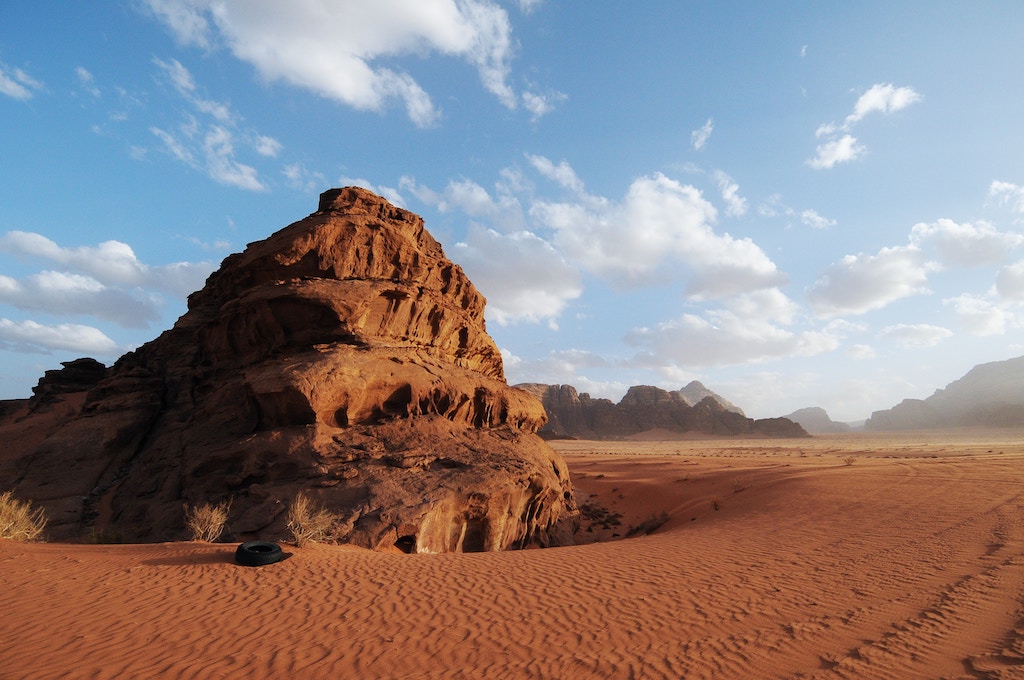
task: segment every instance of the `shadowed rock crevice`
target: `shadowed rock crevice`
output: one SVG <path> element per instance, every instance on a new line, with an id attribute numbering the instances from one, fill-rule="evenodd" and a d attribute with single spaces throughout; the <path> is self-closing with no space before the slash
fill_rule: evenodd
<path id="1" fill-rule="evenodd" d="M 189 310 L 170 329 L 107 369 L 88 362 L 70 362 L 65 386 L 36 401 L 34 416 L 20 410 L 0 423 L 0 433 L 21 442 L 0 455 L 0 482 L 18 481 L 19 496 L 40 501 L 51 513 L 52 539 L 81 539 L 94 532 L 112 533 L 131 541 L 160 541 L 185 537 L 183 507 L 232 499 L 227 538 L 287 539 L 285 510 L 300 490 L 335 515 L 328 538 L 374 549 L 429 552 L 506 549 L 571 543 L 578 513 L 564 462 L 535 433 L 547 421 L 542 405 L 534 396 L 506 385 L 500 353 L 484 327 L 484 299 L 428 232 L 420 218 L 360 188 L 325 191 L 317 212 L 228 258 L 189 301 Z"/>

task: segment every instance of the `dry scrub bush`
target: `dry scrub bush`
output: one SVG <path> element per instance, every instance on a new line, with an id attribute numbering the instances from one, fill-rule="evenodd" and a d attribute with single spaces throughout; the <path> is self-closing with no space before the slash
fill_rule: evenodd
<path id="1" fill-rule="evenodd" d="M 299 492 L 288 510 L 288 521 L 287 526 L 293 536 L 296 546 L 301 547 L 312 542 L 322 542 L 330 536 L 330 532 L 335 522 L 341 518 L 329 510 L 319 506 L 308 496 L 304 492 Z"/>
<path id="2" fill-rule="evenodd" d="M 845 466 L 852 466 L 856 460 L 854 456 L 853 456 L 847 455 L 849 456 L 845 456 L 842 460 Z"/>
<path id="3" fill-rule="evenodd" d="M 22 541 L 33 541 L 39 538 L 43 534 L 47 521 L 44 510 L 40 508 L 33 509 L 30 502 L 14 499 L 12 491 L 0 492 L 0 538 Z"/>
<path id="4" fill-rule="evenodd" d="M 185 506 L 185 514 L 186 524 L 192 541 L 214 542 L 221 536 L 226 524 L 232 500 L 228 499 L 216 505 L 206 504 L 196 507 Z"/>

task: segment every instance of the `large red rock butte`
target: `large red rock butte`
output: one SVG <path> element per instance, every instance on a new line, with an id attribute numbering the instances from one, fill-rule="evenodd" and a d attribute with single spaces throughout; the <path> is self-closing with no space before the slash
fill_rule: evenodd
<path id="1" fill-rule="evenodd" d="M 322 193 L 318 211 L 226 259 L 202 289 L 189 297 L 189 310 L 169 330 L 104 370 L 89 359 L 66 363 L 63 371 L 47 372 L 31 401 L 3 419 L 0 432 L 11 445 L 0 456 L 0 486 L 43 505 L 51 517 L 50 539 L 83 540 L 90 536 L 133 541 L 162 541 L 185 537 L 184 507 L 231 500 L 228 538 L 287 539 L 285 509 L 301 491 L 338 515 L 330 539 L 375 549 L 423 552 L 482 551 L 570 543 L 579 517 L 565 462 L 535 434 L 547 419 L 538 399 L 505 383 L 500 353 L 484 327 L 484 298 L 425 229 L 422 219 L 365 190 L 351 187 Z"/>

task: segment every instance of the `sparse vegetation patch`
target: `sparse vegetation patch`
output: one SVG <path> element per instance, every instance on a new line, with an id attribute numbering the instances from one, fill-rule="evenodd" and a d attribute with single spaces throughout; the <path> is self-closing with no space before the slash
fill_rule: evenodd
<path id="1" fill-rule="evenodd" d="M 320 506 L 307 495 L 301 491 L 295 498 L 288 510 L 288 528 L 292 533 L 296 546 L 301 547 L 312 542 L 323 542 L 330 537 L 333 526 L 340 519 L 338 515 Z"/>
<path id="2" fill-rule="evenodd" d="M 216 505 L 206 504 L 197 507 L 185 506 L 186 524 L 192 541 L 214 542 L 221 536 L 226 524 L 232 500 L 228 499 Z"/>
<path id="3" fill-rule="evenodd" d="M 31 502 L 18 500 L 14 498 L 12 491 L 0 492 L 0 538 L 21 541 L 36 541 L 43 535 L 47 522 L 46 514 L 42 508 L 32 508 Z"/>

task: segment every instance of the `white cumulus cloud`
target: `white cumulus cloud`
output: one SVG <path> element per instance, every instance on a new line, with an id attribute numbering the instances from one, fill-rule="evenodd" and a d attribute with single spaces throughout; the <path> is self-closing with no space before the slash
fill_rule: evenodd
<path id="1" fill-rule="evenodd" d="M 695 299 L 729 296 L 780 284 L 786 277 L 753 241 L 715 232 L 713 226 L 718 213 L 694 186 L 684 185 L 660 173 L 634 180 L 622 201 L 584 199 L 574 202 L 535 202 L 528 212 L 540 225 L 553 232 L 553 243 L 565 253 L 568 259 L 594 274 L 618 285 L 645 285 L 665 274 L 663 269 L 670 264 L 683 266 L 690 273 L 686 292 Z"/>
<path id="2" fill-rule="evenodd" d="M 973 223 L 959 223 L 944 218 L 932 223 L 918 223 L 911 229 L 910 240 L 912 244 L 922 247 L 933 246 L 942 262 L 955 266 L 974 267 L 1003 261 L 1008 251 L 1024 243 L 1024 235 L 1012 232 L 1001 232 L 988 222 L 980 221 Z"/>
<path id="3" fill-rule="evenodd" d="M 96 246 L 63 247 L 41 234 L 21 231 L 10 231 L 0 237 L 0 251 L 23 257 L 37 258 L 63 266 L 66 270 L 84 274 L 103 286 L 118 287 L 139 287 L 153 290 L 182 298 L 202 287 L 206 277 L 215 267 L 214 263 L 208 262 L 189 263 L 181 262 L 153 267 L 142 263 L 128 244 L 113 240 L 103 242 Z M 75 279 L 81 285 L 82 279 Z"/>
<path id="4" fill-rule="evenodd" d="M 469 229 L 466 240 L 457 244 L 452 257 L 463 266 L 472 281 L 487 296 L 487 317 L 502 325 L 520 321 L 538 322 L 544 320 L 553 323 L 561 314 L 568 302 L 579 297 L 583 290 L 580 273 L 565 260 L 549 243 L 529 232 L 524 231 L 502 235 L 495 230 L 474 226 Z"/>
<path id="5" fill-rule="evenodd" d="M 116 343 L 98 329 L 90 326 L 66 323 L 53 325 L 46 325 L 33 321 L 15 321 L 5 318 L 0 318 L 0 347 L 19 352 L 48 352 L 58 350 L 74 352 L 80 354 L 106 357 L 118 355 L 122 351 Z"/>
<path id="6" fill-rule="evenodd" d="M 847 314 L 861 314 L 884 307 L 897 300 L 910 296 L 927 292 L 928 273 L 935 269 L 935 265 L 927 261 L 919 247 L 911 246 L 884 247 L 875 255 L 863 254 L 849 255 L 828 267 L 808 291 L 808 299 L 811 306 L 818 314 L 826 317 Z"/>
<path id="7" fill-rule="evenodd" d="M 402 102 L 410 119 L 418 126 L 430 126 L 439 115 L 429 95 L 409 73 L 394 68 L 393 58 L 408 55 L 424 57 L 433 53 L 462 59 L 476 68 L 483 86 L 509 108 L 516 108 L 520 99 L 508 83 L 514 49 L 510 19 L 506 10 L 490 0 L 382 0 L 375 2 L 326 2 L 322 0 L 296 0 L 287 3 L 265 0 L 145 0 L 150 9 L 184 43 L 208 49 L 223 43 L 237 58 L 254 66 L 262 77 L 270 81 L 283 81 L 358 109 L 380 111 L 394 101 Z M 544 103 L 535 95 L 529 104 L 535 116 L 543 113 Z"/>
<path id="8" fill-rule="evenodd" d="M 815 169 L 829 169 L 838 164 L 852 161 L 866 153 L 866 147 L 858 143 L 856 138 L 851 135 L 847 134 L 841 137 L 830 140 L 816 147 L 816 154 L 814 158 L 808 160 L 806 164 Z"/>

